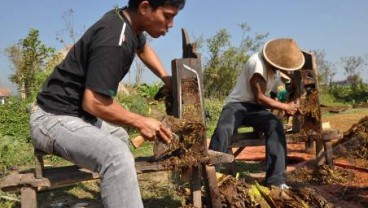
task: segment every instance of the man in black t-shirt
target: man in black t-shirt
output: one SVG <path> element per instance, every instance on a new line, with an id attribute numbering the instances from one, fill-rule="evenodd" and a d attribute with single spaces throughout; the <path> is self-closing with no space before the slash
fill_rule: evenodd
<path id="1" fill-rule="evenodd" d="M 105 207 L 143 207 L 134 164 L 134 158 L 129 149 L 127 132 L 121 127 L 128 126 L 136 128 L 142 136 L 150 140 L 161 139 L 168 143 L 171 139 L 171 131 L 159 121 L 128 111 L 113 99 L 117 92 L 118 85 L 129 69 L 136 54 L 144 64 L 170 88 L 170 78 L 156 54 L 149 45 L 143 33 L 144 31 L 154 38 L 165 35 L 172 26 L 174 18 L 185 5 L 185 0 L 129 0 L 127 7 L 117 9 L 107 12 L 104 16 L 88 29 L 78 42 L 74 45 L 64 60 L 56 67 L 44 84 L 42 90 L 37 97 L 37 107 L 33 108 L 30 120 L 33 146 L 48 153 L 58 155 L 80 166 L 100 173 L 101 179 L 101 190 L 102 200 Z"/>

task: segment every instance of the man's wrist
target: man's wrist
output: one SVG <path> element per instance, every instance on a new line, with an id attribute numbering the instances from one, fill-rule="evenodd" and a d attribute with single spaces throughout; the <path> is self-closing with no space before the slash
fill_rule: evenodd
<path id="1" fill-rule="evenodd" d="M 161 79 L 164 83 L 166 85 L 170 85 L 171 81 L 171 76 L 167 75 L 165 75 L 161 77 Z"/>

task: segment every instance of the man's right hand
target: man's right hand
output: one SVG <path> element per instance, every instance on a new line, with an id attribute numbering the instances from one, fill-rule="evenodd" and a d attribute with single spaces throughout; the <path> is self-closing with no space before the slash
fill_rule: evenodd
<path id="1" fill-rule="evenodd" d="M 288 115 L 293 115 L 299 111 L 299 104 L 295 103 L 297 102 L 291 101 L 293 102 L 290 102 L 286 104 L 287 106 L 286 110 L 285 108 L 285 113 Z"/>
<path id="2" fill-rule="evenodd" d="M 141 125 L 139 130 L 141 135 L 147 139 L 153 141 L 157 139 L 161 139 L 166 143 L 170 143 L 170 142 L 172 138 L 172 133 L 170 129 L 166 127 L 163 123 L 153 118 L 147 117 L 145 117 L 142 121 L 142 125 Z"/>

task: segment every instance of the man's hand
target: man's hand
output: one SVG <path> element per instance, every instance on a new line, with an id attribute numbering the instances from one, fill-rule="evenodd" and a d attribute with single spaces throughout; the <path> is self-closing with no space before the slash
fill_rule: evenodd
<path id="1" fill-rule="evenodd" d="M 293 101 L 293 102 L 286 103 L 286 109 L 284 110 L 287 115 L 293 115 L 299 111 L 299 104 L 297 104 L 297 103 Z"/>
<path id="2" fill-rule="evenodd" d="M 172 138 L 172 133 L 170 129 L 166 127 L 163 123 L 153 118 L 145 117 L 143 121 L 142 119 L 142 124 L 139 130 L 141 135 L 148 139 L 149 140 L 153 141 L 157 139 L 161 139 L 166 143 L 170 143 Z"/>
<path id="3" fill-rule="evenodd" d="M 162 79 L 163 83 L 164 81 L 165 87 L 167 87 L 171 92 L 172 86 L 172 77 L 170 76 L 166 76 L 162 77 Z"/>

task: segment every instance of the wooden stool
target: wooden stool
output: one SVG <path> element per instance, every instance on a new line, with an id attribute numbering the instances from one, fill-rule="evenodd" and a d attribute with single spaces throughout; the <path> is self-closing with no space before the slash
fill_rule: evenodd
<path id="1" fill-rule="evenodd" d="M 6 176 L 3 181 L 1 185 L 1 190 L 5 192 L 12 191 L 16 191 L 20 190 L 21 194 L 21 208 L 37 208 L 37 192 L 39 191 L 53 189 L 75 184 L 80 182 L 99 179 L 99 174 L 95 172 L 90 171 L 86 169 L 80 168 L 74 165 L 58 167 L 48 168 L 44 168 L 43 156 L 47 154 L 42 151 L 35 148 L 34 152 L 35 156 L 35 168 L 34 173 L 21 173 L 13 175 Z"/>
<path id="2" fill-rule="evenodd" d="M 265 145 L 265 140 L 266 142 L 264 135 L 260 132 L 253 129 L 246 132 L 234 134 L 231 139 L 231 142 L 228 148 L 228 152 L 229 154 L 233 154 L 235 159 L 247 146 L 261 146 Z M 236 174 L 236 162 L 234 158 L 234 161 L 228 165 L 228 168 L 231 174 Z M 253 127 L 244 126 L 239 127 L 242 128 L 251 128 Z M 238 148 L 234 151 L 233 150 L 234 148 Z"/>
<path id="3" fill-rule="evenodd" d="M 316 157 L 315 165 L 318 166 L 323 164 L 327 164 L 332 168 L 334 168 L 333 160 L 332 159 L 333 155 L 332 144 L 332 139 L 338 139 L 342 137 L 341 133 L 335 130 L 329 130 L 327 131 L 323 131 L 321 137 L 315 137 L 320 139 L 310 138 L 304 139 L 300 137 L 298 142 L 305 142 L 307 148 L 307 143 L 313 142 L 316 145 L 312 147 L 315 149 L 315 159 Z M 264 137 L 263 133 L 254 130 L 243 133 L 238 133 L 233 135 L 228 150 L 228 154 L 233 154 L 235 159 L 247 146 L 264 146 L 266 141 L 265 137 Z M 227 166 L 231 174 L 236 175 L 235 167 L 236 162 L 234 158 L 234 161 Z M 293 133 L 287 133 L 286 136 L 287 143 L 293 141 L 297 141 L 292 137 L 294 137 Z M 234 151 L 233 150 L 234 148 L 238 148 Z M 243 128 L 244 126 L 240 127 Z"/>

